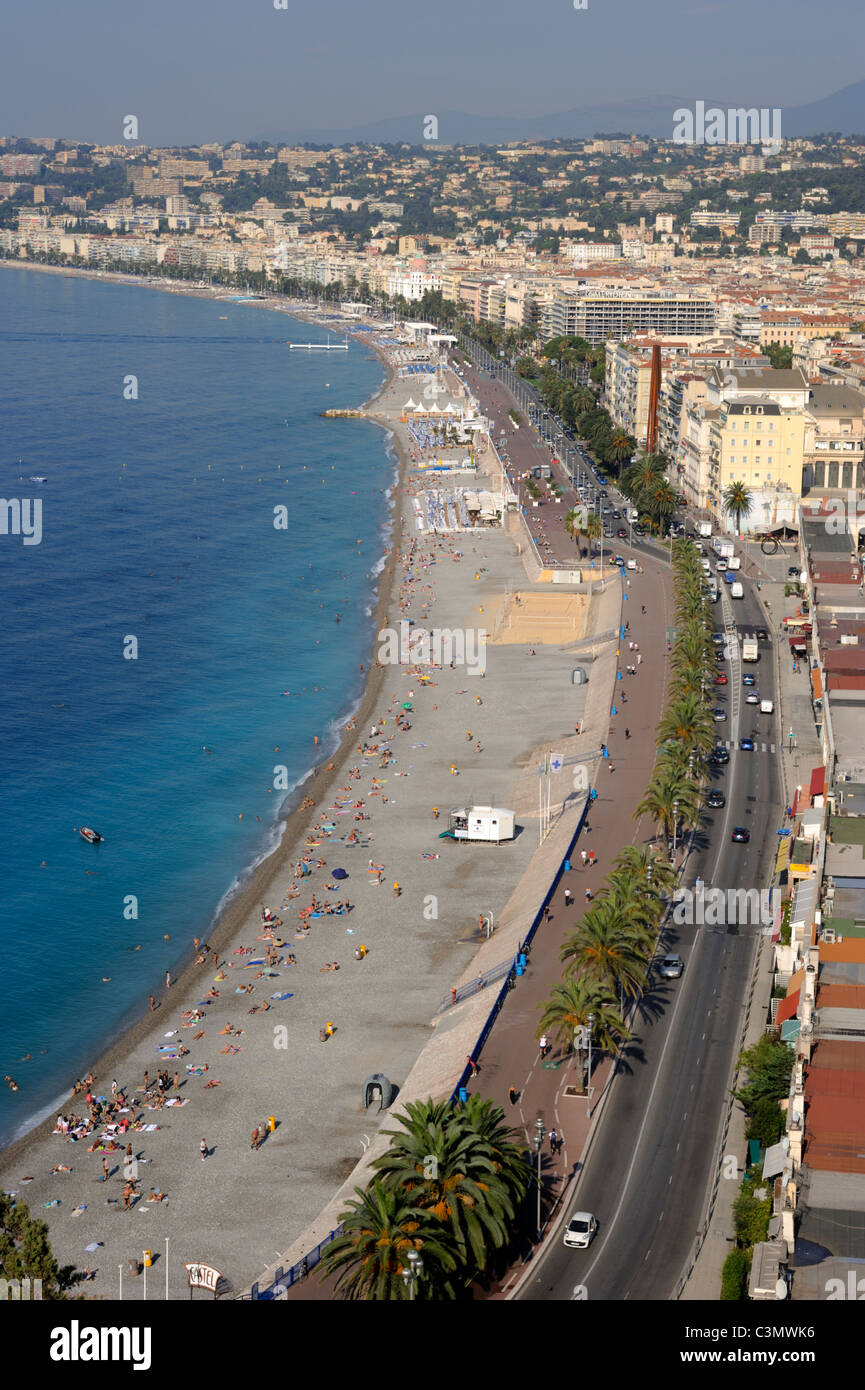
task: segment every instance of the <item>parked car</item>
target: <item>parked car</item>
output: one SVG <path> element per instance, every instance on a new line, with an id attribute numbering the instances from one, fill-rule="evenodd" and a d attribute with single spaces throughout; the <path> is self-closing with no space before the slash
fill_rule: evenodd
<path id="1" fill-rule="evenodd" d="M 678 978 L 682 975 L 683 967 L 683 962 L 681 957 L 677 954 L 667 954 L 660 963 L 659 968 L 659 975 L 665 979 L 673 979 Z"/>
<path id="2" fill-rule="evenodd" d="M 728 683 L 728 677 L 725 672 L 717 672 L 715 679 L 715 685 L 726 686 Z"/>
<path id="3" fill-rule="evenodd" d="M 732 843 L 748 843 L 750 839 L 750 834 L 746 827 L 737 826 L 733 828 L 731 839 Z"/>
<path id="4" fill-rule="evenodd" d="M 725 794 L 719 789 L 711 789 L 706 794 L 705 802 L 708 807 L 715 809 L 723 808 L 726 803 Z"/>
<path id="5" fill-rule="evenodd" d="M 712 642 L 717 646 L 723 646 L 725 641 L 725 633 L 718 631 L 712 631 L 711 638 Z"/>
<path id="6" fill-rule="evenodd" d="M 573 1248 L 587 1248 L 591 1242 L 598 1228 L 597 1220 L 592 1214 L 582 1211 L 575 1211 L 572 1216 L 564 1232 L 563 1243 L 567 1246 Z"/>
<path id="7" fill-rule="evenodd" d="M 725 722 L 727 717 L 727 712 L 725 708 L 721 706 L 715 706 L 712 710 L 713 719 L 717 722 Z"/>

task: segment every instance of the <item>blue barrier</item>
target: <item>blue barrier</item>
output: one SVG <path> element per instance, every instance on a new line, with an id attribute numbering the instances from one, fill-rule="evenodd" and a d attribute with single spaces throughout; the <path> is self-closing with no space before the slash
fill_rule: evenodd
<path id="1" fill-rule="evenodd" d="M 584 827 L 590 805 L 595 796 L 591 794 L 587 798 L 574 833 L 557 871 L 520 947 L 518 954 L 508 971 L 507 978 L 503 987 L 499 992 L 470 1056 L 475 1060 L 479 1056 L 486 1041 L 502 1008 L 509 989 L 515 986 L 517 975 L 522 973 L 525 968 L 525 958 L 536 932 L 543 921 L 545 912 L 558 887 L 565 869 L 565 865 L 571 858 Z M 450 1098 L 451 1105 L 458 1105 L 460 1090 L 466 1091 L 473 1070 L 466 1065 Z"/>

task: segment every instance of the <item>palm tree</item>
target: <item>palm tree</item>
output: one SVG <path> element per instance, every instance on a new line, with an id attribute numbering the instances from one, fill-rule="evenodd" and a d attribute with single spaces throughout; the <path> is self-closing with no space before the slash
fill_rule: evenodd
<path id="1" fill-rule="evenodd" d="M 733 481 L 725 490 L 723 496 L 723 502 L 725 513 L 729 516 L 735 515 L 737 533 L 741 534 L 741 517 L 749 515 L 752 509 L 753 501 L 752 495 L 743 481 Z"/>
<path id="2" fill-rule="evenodd" d="M 632 996 L 637 994 L 645 981 L 645 965 L 636 946 L 628 933 L 626 925 L 609 899 L 601 897 L 585 915 L 574 932 L 564 943 L 561 950 L 561 960 L 572 960 L 578 973 L 608 988 L 621 986 L 625 993 Z"/>
<path id="3" fill-rule="evenodd" d="M 588 516 L 585 525 L 583 529 L 584 533 L 591 542 L 600 539 L 601 546 L 600 551 L 600 561 L 603 565 L 603 553 L 604 527 L 602 519 L 593 510 Z"/>
<path id="4" fill-rule="evenodd" d="M 409 1103 L 397 1118 L 404 1130 L 383 1131 L 392 1141 L 387 1151 L 372 1163 L 387 1186 L 398 1185 L 416 1204 L 446 1224 L 462 1264 L 473 1270 L 486 1268 L 490 1251 L 505 1246 L 514 1220 L 520 1194 L 510 1175 L 506 1178 L 500 1174 L 500 1150 L 507 1140 L 503 1132 L 497 1152 L 461 1111 L 455 1111 L 445 1104 L 430 1101 Z"/>
<path id="5" fill-rule="evenodd" d="M 695 692 L 670 702 L 656 730 L 659 741 L 673 740 L 683 746 L 689 751 L 708 753 L 714 745 L 714 730 L 704 702 Z"/>
<path id="6" fill-rule="evenodd" d="M 614 859 L 614 867 L 625 869 L 632 873 L 634 877 L 643 880 L 655 890 L 662 892 L 672 892 L 678 884 L 678 876 L 667 860 L 655 853 L 647 847 L 640 847 L 633 845 L 626 845 Z"/>
<path id="7" fill-rule="evenodd" d="M 653 774 L 645 795 L 634 812 L 634 818 L 638 819 L 647 814 L 661 829 L 668 841 L 672 841 L 675 828 L 680 824 L 695 824 L 700 814 L 700 797 L 689 777 L 678 770 L 666 769 L 660 763 Z"/>
<path id="8" fill-rule="evenodd" d="M 615 430 L 609 447 L 611 460 L 618 464 L 625 458 L 630 458 L 633 454 L 636 447 L 636 442 L 634 438 L 622 430 Z"/>
<path id="9" fill-rule="evenodd" d="M 321 1262 L 325 1275 L 337 1273 L 336 1289 L 342 1298 L 352 1300 L 401 1301 L 409 1296 L 403 1272 L 407 1265 L 409 1249 L 423 1255 L 424 1277 L 418 1282 L 417 1295 L 424 1299 L 447 1299 L 455 1297 L 455 1287 L 451 1277 L 458 1268 L 458 1261 L 448 1229 L 433 1214 L 418 1207 L 404 1189 L 374 1179 L 365 1190 L 356 1187 L 357 1200 L 350 1200 L 348 1210 L 339 1215 L 344 1231 L 326 1249 Z"/>
<path id="10" fill-rule="evenodd" d="M 593 1015 L 592 1036 L 599 1046 L 615 1056 L 619 1056 L 623 1046 L 631 1041 L 632 1036 L 620 1017 L 616 998 L 607 986 L 585 977 L 569 972 L 564 982 L 553 987 L 549 999 L 540 1006 L 543 1010 L 537 1036 L 551 1032 L 563 1051 L 569 1046 L 574 1046 L 574 1035 L 577 1029 L 588 1027 L 588 1016 Z"/>

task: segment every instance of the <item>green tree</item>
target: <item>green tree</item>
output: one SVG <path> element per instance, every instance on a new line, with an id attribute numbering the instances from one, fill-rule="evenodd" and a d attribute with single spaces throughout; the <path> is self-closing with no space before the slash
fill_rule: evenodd
<path id="1" fill-rule="evenodd" d="M 573 933 L 563 943 L 560 954 L 563 961 L 571 961 L 574 969 L 578 974 L 611 990 L 621 988 L 627 996 L 635 997 L 644 986 L 646 975 L 644 958 L 615 903 L 606 898 L 599 898 L 584 916 Z"/>
<path id="2" fill-rule="evenodd" d="M 723 1264 L 721 1292 L 720 1297 L 721 1301 L 743 1301 L 747 1298 L 750 1263 L 747 1253 L 739 1249 L 732 1249 Z"/>
<path id="3" fill-rule="evenodd" d="M 350 1300 L 405 1301 L 410 1295 L 403 1275 L 408 1263 L 408 1250 L 414 1249 L 423 1257 L 424 1275 L 418 1282 L 416 1296 L 421 1299 L 451 1299 L 457 1296 L 453 1277 L 458 1268 L 458 1259 L 447 1227 L 431 1213 L 418 1207 L 403 1190 L 374 1179 L 366 1189 L 355 1188 L 357 1197 L 339 1217 L 344 1230 L 325 1250 L 321 1263 L 324 1275 L 337 1274 L 336 1289 L 342 1298 Z"/>
<path id="4" fill-rule="evenodd" d="M 589 1015 L 593 1016 L 593 1046 L 597 1045 L 615 1056 L 619 1056 L 624 1045 L 631 1041 L 631 1035 L 621 1019 L 616 998 L 607 986 L 596 981 L 569 971 L 563 983 L 553 986 L 549 999 L 540 1006 L 543 1012 L 536 1036 L 551 1032 L 564 1052 L 572 1046 L 575 1029 L 587 1026 Z"/>
<path id="5" fill-rule="evenodd" d="M 726 488 L 723 495 L 723 505 L 727 516 L 735 516 L 737 534 L 741 531 L 741 517 L 749 515 L 752 509 L 753 498 L 743 481 L 733 481 Z"/>
<path id="6" fill-rule="evenodd" d="M 44 1221 L 31 1217 L 26 1204 L 0 1193 L 0 1276 L 6 1280 L 41 1279 L 43 1299 L 63 1299 L 84 1276 L 72 1266 L 59 1266 L 51 1249 L 48 1238 L 48 1227 Z"/>

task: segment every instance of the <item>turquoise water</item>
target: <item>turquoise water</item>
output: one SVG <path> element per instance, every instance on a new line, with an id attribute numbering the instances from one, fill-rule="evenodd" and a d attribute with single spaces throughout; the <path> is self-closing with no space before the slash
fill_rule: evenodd
<path id="1" fill-rule="evenodd" d="M 204 935 L 226 893 L 276 840 L 280 805 L 328 747 L 359 697 L 372 643 L 371 605 L 388 533 L 394 466 L 383 430 L 369 423 L 321 420 L 327 405 L 359 405 L 382 383 L 382 364 L 359 343 L 347 353 L 289 353 L 285 340 L 325 341 L 322 331 L 259 306 L 197 299 L 147 289 L 10 269 L 0 271 L 0 488 L 5 499 L 42 498 L 42 542 L 26 546 L 21 535 L 0 535 L 0 722 L 5 830 L 0 847 L 0 1072 L 20 1082 L 17 1095 L 0 1085 L 0 1142 L 7 1141 L 56 1100 L 188 952 L 193 935 Z M 96 827 L 105 843 L 88 846 L 75 831 L 81 824 Z M 274 508 L 287 507 L 287 529 L 274 528 Z"/>

